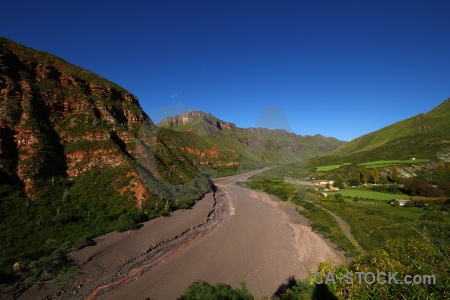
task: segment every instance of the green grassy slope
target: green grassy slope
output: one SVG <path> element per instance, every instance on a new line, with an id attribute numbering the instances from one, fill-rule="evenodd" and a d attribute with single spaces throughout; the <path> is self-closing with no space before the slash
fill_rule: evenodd
<path id="1" fill-rule="evenodd" d="M 430 111 L 398 122 L 371 133 L 364 135 L 349 142 L 332 151 L 328 157 L 322 157 L 323 162 L 344 162 L 351 161 L 357 163 L 376 160 L 387 159 L 408 159 L 413 157 L 418 158 L 438 160 L 450 160 L 450 99 L 446 99 L 442 104 Z"/>

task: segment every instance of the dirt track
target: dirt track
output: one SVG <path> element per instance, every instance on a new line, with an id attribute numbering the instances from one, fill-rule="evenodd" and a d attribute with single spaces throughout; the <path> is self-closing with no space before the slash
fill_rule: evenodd
<path id="1" fill-rule="evenodd" d="M 343 254 L 336 251 L 331 243 L 312 232 L 306 221 L 295 210 L 294 205 L 280 201 L 275 197 L 256 191 L 236 186 L 235 182 L 244 180 L 261 170 L 229 177 L 216 179 L 215 183 L 221 194 L 222 204 L 226 203 L 227 211 L 217 215 L 216 221 L 212 222 L 208 218 L 214 207 L 214 199 L 210 193 L 196 204 L 193 209 L 176 212 L 169 217 L 148 221 L 141 229 L 124 233 L 111 233 L 96 239 L 97 244 L 71 254 L 83 268 L 85 274 L 79 278 L 81 286 L 75 294 L 67 295 L 63 298 L 74 299 L 88 298 L 115 299 L 176 299 L 193 282 L 200 279 L 213 283 L 220 281 L 237 288 L 245 280 L 248 288 L 255 297 L 272 296 L 280 286 L 287 283 L 290 277 L 301 278 L 307 275 L 308 270 L 314 270 L 319 262 L 326 260 L 340 261 L 345 260 Z M 168 245 L 168 250 L 149 262 L 146 257 L 151 249 L 158 249 Z M 210 230 L 204 229 L 205 224 L 215 224 Z M 139 263 L 141 259 L 150 267 L 145 268 Z M 169 246 L 172 240 L 179 241 L 173 246 Z M 185 239 L 173 239 L 178 236 Z"/>

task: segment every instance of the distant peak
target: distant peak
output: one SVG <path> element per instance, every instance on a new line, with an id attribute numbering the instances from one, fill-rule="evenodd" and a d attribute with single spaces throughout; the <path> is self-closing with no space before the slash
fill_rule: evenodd
<path id="1" fill-rule="evenodd" d="M 205 122 L 211 126 L 216 128 L 220 130 L 236 130 L 236 124 L 224 121 L 214 116 L 210 112 L 206 113 L 202 111 L 189 111 L 184 113 L 168 117 L 165 118 L 158 123 L 158 126 L 163 127 L 169 127 L 169 128 L 181 126 L 200 120 Z"/>

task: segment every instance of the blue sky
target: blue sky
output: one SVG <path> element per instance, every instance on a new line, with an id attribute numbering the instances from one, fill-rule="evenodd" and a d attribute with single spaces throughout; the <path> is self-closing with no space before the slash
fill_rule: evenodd
<path id="1" fill-rule="evenodd" d="M 164 116 L 188 109 L 202 110 L 241 127 L 268 126 L 281 126 L 299 134 L 320 134 L 346 140 L 350 140 L 400 120 L 431 109 L 450 97 L 450 0 L 416 1 L 199 1 L 48 1 L 17 1 L 2 2 L 2 16 L 0 20 L 0 35 L 28 46 L 54 54 L 103 76 L 121 85 L 139 98 L 142 107 L 156 123 Z"/>

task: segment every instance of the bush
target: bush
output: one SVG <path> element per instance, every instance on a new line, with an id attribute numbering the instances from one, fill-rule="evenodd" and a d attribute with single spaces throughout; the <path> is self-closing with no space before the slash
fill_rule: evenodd
<path id="1" fill-rule="evenodd" d="M 52 221 L 57 224 L 65 224 L 75 220 L 75 218 L 69 214 L 65 213 L 61 213 L 56 215 L 52 218 Z"/>
<path id="2" fill-rule="evenodd" d="M 410 208 L 414 206 L 414 205 L 412 201 L 409 201 L 405 203 L 404 206 L 405 207 L 406 207 Z"/>
<path id="3" fill-rule="evenodd" d="M 226 284 L 221 283 L 217 283 L 213 286 L 203 281 L 198 281 L 191 284 L 187 289 L 184 294 L 180 296 L 179 300 L 192 300 L 209 299 L 226 300 L 230 299 L 237 300 L 253 300 L 254 298 L 248 291 L 244 282 L 241 283 L 241 288 L 233 288 Z"/>
<path id="4" fill-rule="evenodd" d="M 128 230 L 133 229 L 136 224 L 141 220 L 141 218 L 140 214 L 135 211 L 129 211 L 119 216 L 116 224 L 114 227 L 115 230 L 119 232 L 127 231 Z"/>
<path id="5" fill-rule="evenodd" d="M 343 181 L 339 180 L 337 180 L 333 183 L 333 187 L 340 188 L 338 189 L 343 189 L 345 188 L 344 185 Z"/>
<path id="6" fill-rule="evenodd" d="M 351 186 L 359 186 L 360 184 L 360 180 L 358 179 L 351 179 L 348 181 L 348 185 Z"/>
<path id="7" fill-rule="evenodd" d="M 319 271 L 326 275 L 330 270 L 333 274 L 345 274 L 348 272 L 375 272 L 375 270 L 393 271 L 398 272 L 397 279 L 402 279 L 405 275 L 410 274 L 421 275 L 432 274 L 436 276 L 436 284 L 381 284 L 377 283 L 373 284 L 358 283 L 355 275 L 353 284 L 347 284 L 342 280 L 337 280 L 336 283 L 327 285 L 330 292 L 340 299 L 449 299 L 450 295 L 450 291 L 447 286 L 450 281 L 448 269 L 449 265 L 447 259 L 441 254 L 448 250 L 448 244 L 444 246 L 442 243 L 446 241 L 441 239 L 439 244 L 432 244 L 426 240 L 394 240 L 388 241 L 382 249 L 374 251 L 367 255 L 356 257 L 350 265 L 342 265 L 334 267 L 328 262 L 319 264 Z"/>
<path id="8" fill-rule="evenodd" d="M 423 180 L 413 179 L 406 179 L 403 181 L 404 185 L 404 191 L 405 193 L 413 196 L 416 195 L 427 197 L 437 197 L 442 196 L 446 193 L 444 189 L 446 188 L 446 184 L 441 185 L 443 188 L 430 185 L 427 181 Z"/>
<path id="9" fill-rule="evenodd" d="M 281 299 L 282 300 L 308 300 L 313 299 L 314 291 L 314 285 L 308 284 L 310 283 L 306 280 L 298 280 L 295 285 L 286 290 L 284 294 L 277 297 Z"/>
<path id="10" fill-rule="evenodd" d="M 334 198 L 338 200 L 343 199 L 344 199 L 343 195 L 339 193 L 336 193 L 334 196 Z"/>

